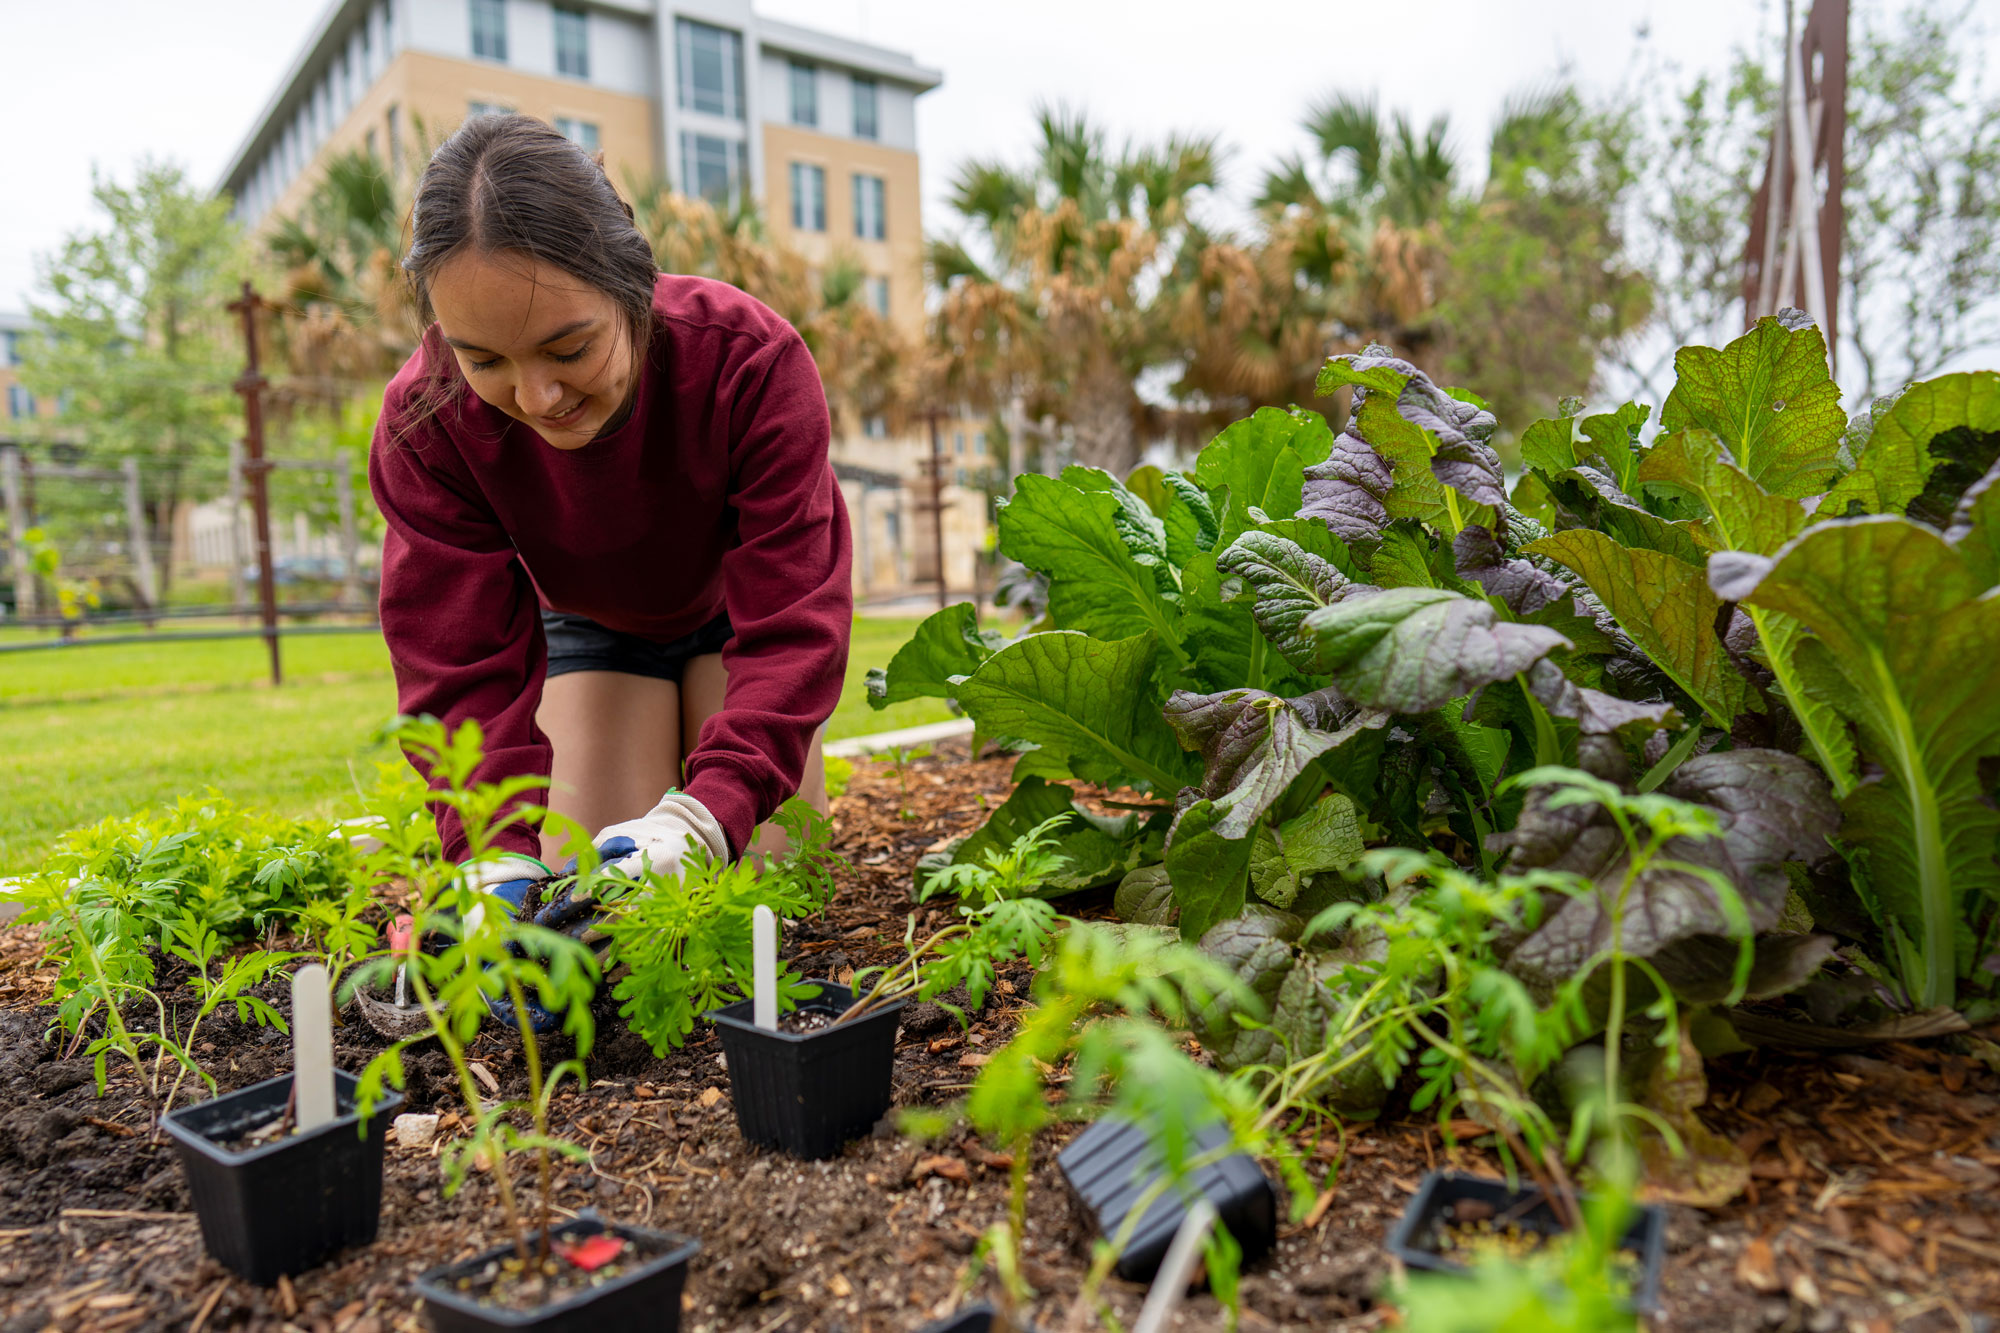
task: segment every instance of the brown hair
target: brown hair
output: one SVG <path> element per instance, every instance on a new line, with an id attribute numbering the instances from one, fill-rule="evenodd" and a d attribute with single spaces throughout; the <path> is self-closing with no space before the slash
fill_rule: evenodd
<path id="1" fill-rule="evenodd" d="M 520 114 L 486 114 L 469 119 L 435 151 L 421 174 L 412 208 L 410 247 L 401 265 L 410 284 L 423 335 L 420 344 L 424 374 L 400 433 L 408 435 L 455 399 L 464 380 L 436 325 L 429 287 L 440 267 L 469 245 L 484 253 L 517 252 L 554 266 L 609 296 L 628 321 L 635 365 L 643 365 L 652 334 L 652 302 L 658 270 L 650 244 L 634 223 L 633 210 L 612 187 L 601 161 L 542 121 Z"/>

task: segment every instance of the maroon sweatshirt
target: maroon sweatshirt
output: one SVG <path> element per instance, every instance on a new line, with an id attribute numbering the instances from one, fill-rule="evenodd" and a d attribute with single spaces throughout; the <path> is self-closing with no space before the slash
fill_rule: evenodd
<path id="1" fill-rule="evenodd" d="M 662 275 L 655 286 L 653 339 L 630 417 L 618 430 L 574 451 L 555 450 L 526 425 L 483 403 L 459 377 L 456 401 L 410 430 L 410 404 L 424 378 L 421 349 L 390 383 L 370 454 L 370 487 L 387 522 L 379 609 L 405 714 L 479 720 L 487 743 L 479 781 L 549 774 L 552 747 L 535 722 L 547 662 L 539 606 L 580 614 L 608 627 L 661 643 L 689 634 L 727 610 L 735 634 L 721 654 L 729 676 L 723 709 L 705 723 L 687 758 L 685 790 L 714 814 L 739 854 L 756 826 L 798 789 L 813 731 L 831 714 L 841 690 L 852 620 L 851 539 L 844 504 L 828 460 L 830 417 L 814 362 L 796 330 L 768 308 L 730 285 L 697 277 Z M 454 814 L 439 811 L 446 856 L 464 857 L 467 842 Z M 516 825 L 497 840 L 509 850 L 537 854 L 535 833 Z"/>

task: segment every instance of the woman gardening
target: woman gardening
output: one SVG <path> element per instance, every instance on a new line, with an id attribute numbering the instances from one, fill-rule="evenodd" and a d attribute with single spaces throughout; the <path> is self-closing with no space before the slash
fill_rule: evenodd
<path id="1" fill-rule="evenodd" d="M 595 831 L 597 848 L 626 872 L 674 871 L 692 848 L 726 859 L 746 852 L 755 827 L 795 793 L 825 808 L 819 734 L 840 693 L 852 620 L 849 524 L 828 458 L 830 422 L 818 371 L 796 330 L 759 302 L 720 281 L 658 273 L 650 247 L 595 159 L 538 120 L 510 115 L 474 117 L 438 149 L 418 181 L 405 266 L 425 329 L 419 348 L 389 385 L 370 456 L 371 488 L 386 521 L 380 612 L 404 713 L 479 721 L 487 738 L 479 782 L 551 774 L 547 806 Z M 513 824 L 498 835 L 507 855 L 467 866 L 476 884 L 518 908 L 561 854 L 559 835 Z M 446 856 L 466 856 L 464 831 L 449 810 L 438 816 Z"/>

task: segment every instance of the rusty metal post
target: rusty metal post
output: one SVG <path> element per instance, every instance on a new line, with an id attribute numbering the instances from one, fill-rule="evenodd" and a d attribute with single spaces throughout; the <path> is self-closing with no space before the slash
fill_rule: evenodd
<path id="1" fill-rule="evenodd" d="M 940 414 L 934 407 L 928 413 L 932 483 L 930 505 L 933 528 L 933 545 L 938 585 L 938 607 L 943 610 L 948 604 L 949 600 L 943 527 L 944 499 L 944 464 L 939 423 Z"/>
<path id="2" fill-rule="evenodd" d="M 267 381 L 260 373 L 255 312 L 264 304 L 248 280 L 243 281 L 241 297 L 227 308 L 241 314 L 246 356 L 245 371 L 235 382 L 235 389 L 244 396 L 246 425 L 245 452 L 242 468 L 249 481 L 254 518 L 255 548 L 259 573 L 260 622 L 270 656 L 272 684 L 277 687 L 282 681 L 269 511 L 268 474 L 272 466 L 264 457 L 264 438 L 260 396 Z"/>

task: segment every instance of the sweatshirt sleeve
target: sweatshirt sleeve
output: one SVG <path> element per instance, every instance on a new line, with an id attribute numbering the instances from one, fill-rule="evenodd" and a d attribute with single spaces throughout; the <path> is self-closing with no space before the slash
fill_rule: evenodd
<path id="1" fill-rule="evenodd" d="M 732 408 L 731 502 L 737 515 L 737 543 L 723 558 L 724 597 L 734 636 L 722 655 L 728 677 L 723 708 L 705 722 L 687 762 L 687 791 L 717 817 L 737 855 L 745 851 L 755 827 L 798 791 L 813 733 L 832 713 L 842 689 L 852 625 L 851 538 L 844 502 L 829 461 L 830 422 L 821 380 L 803 341 L 790 330 L 761 349 L 719 386 Z"/>
<path id="2" fill-rule="evenodd" d="M 534 589 L 510 539 L 467 479 L 451 479 L 446 465 L 449 448 L 428 425 L 397 441 L 395 423 L 400 416 L 394 404 L 386 405 L 371 447 L 369 474 L 372 493 L 386 522 L 379 605 L 380 622 L 392 657 L 402 714 L 436 716 L 454 731 L 464 719 L 477 720 L 484 732 L 484 758 L 473 779 L 484 784 L 522 776 L 545 778 L 550 771 L 551 746 L 535 723 L 547 653 Z M 446 859 L 457 861 L 467 856 L 467 840 L 456 813 L 434 804 Z M 536 830 L 516 822 L 493 839 L 502 850 L 539 855 Z M 515 803 L 541 803 L 546 793 L 529 789 Z"/>

